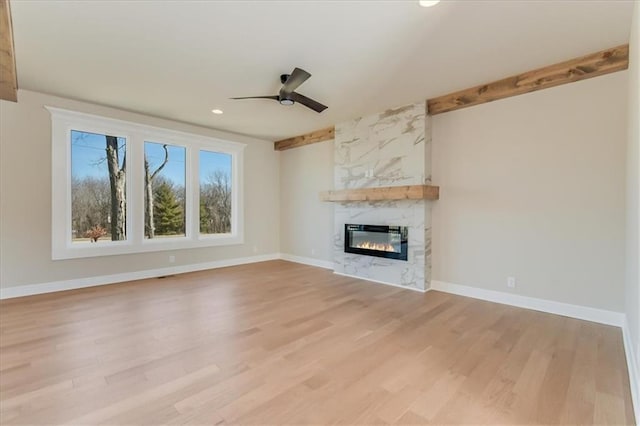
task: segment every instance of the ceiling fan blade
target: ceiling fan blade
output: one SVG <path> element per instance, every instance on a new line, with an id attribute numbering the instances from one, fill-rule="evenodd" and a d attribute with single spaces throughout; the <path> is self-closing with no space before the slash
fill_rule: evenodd
<path id="1" fill-rule="evenodd" d="M 303 83 L 309 78 L 311 77 L 311 74 L 299 68 L 295 68 L 287 80 L 283 85 L 280 91 L 280 98 L 287 98 L 291 94 Z"/>
<path id="2" fill-rule="evenodd" d="M 323 111 L 328 108 L 328 107 L 316 101 L 298 93 L 294 92 L 288 98 L 303 105 L 319 113 Z"/>
<path id="3" fill-rule="evenodd" d="M 229 99 L 232 99 L 236 100 L 241 99 L 266 99 L 279 100 L 279 96 L 277 95 L 274 95 L 270 96 L 260 96 L 240 97 L 234 97 Z"/>

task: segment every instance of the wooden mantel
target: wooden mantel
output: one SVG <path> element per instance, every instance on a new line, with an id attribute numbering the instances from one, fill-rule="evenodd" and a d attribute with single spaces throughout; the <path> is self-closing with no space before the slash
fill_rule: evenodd
<path id="1" fill-rule="evenodd" d="M 325 191 L 320 193 L 320 200 L 334 202 L 365 201 L 409 200 L 417 200 L 421 199 L 428 200 L 437 200 L 439 197 L 439 187 L 431 185 L 412 185 L 408 186 L 403 186 L 381 187 L 357 189 L 335 190 Z"/>

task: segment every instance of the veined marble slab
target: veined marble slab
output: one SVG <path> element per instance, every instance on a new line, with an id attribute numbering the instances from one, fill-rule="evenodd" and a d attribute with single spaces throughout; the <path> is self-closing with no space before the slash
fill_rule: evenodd
<path id="1" fill-rule="evenodd" d="M 399 200 L 375 202 L 347 202 L 334 205 L 335 224 L 334 239 L 334 267 L 337 272 L 419 289 L 426 289 L 426 283 L 430 283 L 431 267 L 431 202 L 420 200 Z M 334 189 L 349 189 L 422 184 L 431 182 L 431 121 L 427 116 L 425 103 L 419 103 L 390 110 L 337 125 L 334 143 Z M 409 244 L 408 261 L 372 257 L 344 252 L 344 226 L 344 224 L 396 225 L 409 227 Z"/>

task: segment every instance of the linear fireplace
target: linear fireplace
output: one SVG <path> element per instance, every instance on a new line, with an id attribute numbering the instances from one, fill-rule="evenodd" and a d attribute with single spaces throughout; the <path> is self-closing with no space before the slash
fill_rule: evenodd
<path id="1" fill-rule="evenodd" d="M 351 224 L 345 224 L 345 252 L 407 261 L 408 243 L 408 227 L 402 226 L 369 225 Z"/>

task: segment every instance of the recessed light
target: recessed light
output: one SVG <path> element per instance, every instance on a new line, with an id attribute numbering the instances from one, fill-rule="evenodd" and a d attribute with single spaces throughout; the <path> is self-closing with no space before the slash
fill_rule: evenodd
<path id="1" fill-rule="evenodd" d="M 223 114 L 223 111 L 219 109 L 213 109 L 212 112 L 213 114 L 217 114 L 218 115 Z"/>
<path id="2" fill-rule="evenodd" d="M 441 1 L 439 0 L 420 0 L 419 3 L 420 6 L 425 7 L 431 7 L 439 3 Z"/>

